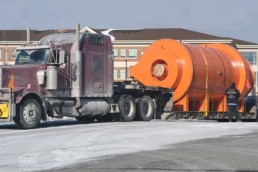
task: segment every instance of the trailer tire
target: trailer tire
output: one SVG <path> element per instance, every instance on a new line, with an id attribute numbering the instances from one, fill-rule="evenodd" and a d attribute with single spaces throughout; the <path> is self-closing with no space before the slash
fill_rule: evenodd
<path id="1" fill-rule="evenodd" d="M 120 113 L 119 114 L 120 121 L 127 122 L 133 121 L 135 117 L 136 113 L 136 107 L 134 99 L 131 95 L 122 95 L 119 100 L 118 105 Z"/>
<path id="2" fill-rule="evenodd" d="M 137 119 L 141 121 L 150 121 L 153 117 L 156 110 L 155 105 L 152 99 L 148 96 L 144 96 L 138 100 L 137 107 Z"/>
<path id="3" fill-rule="evenodd" d="M 42 110 L 40 105 L 36 99 L 27 99 L 23 101 L 17 106 L 16 117 L 14 117 L 14 120 L 17 126 L 21 129 L 29 129 L 36 128 L 39 126 L 42 116 Z"/>

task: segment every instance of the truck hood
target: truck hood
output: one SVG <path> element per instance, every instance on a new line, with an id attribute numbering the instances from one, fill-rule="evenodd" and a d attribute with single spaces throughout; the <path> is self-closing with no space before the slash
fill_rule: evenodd
<path id="1" fill-rule="evenodd" d="M 10 87 L 10 82 L 13 82 L 14 90 L 15 90 L 28 87 L 29 84 L 32 87 L 38 87 L 38 85 L 37 72 L 41 70 L 46 70 L 46 65 L 15 65 L 13 66 L 0 66 L 0 87 L 5 88 Z"/>

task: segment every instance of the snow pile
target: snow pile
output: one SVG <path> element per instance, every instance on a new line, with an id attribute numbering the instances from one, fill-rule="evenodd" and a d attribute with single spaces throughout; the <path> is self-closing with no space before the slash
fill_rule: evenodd
<path id="1" fill-rule="evenodd" d="M 115 37 L 109 33 L 115 29 L 109 29 L 101 32 L 101 33 L 105 35 L 107 35 L 111 37 L 111 41 L 114 41 L 115 39 Z"/>

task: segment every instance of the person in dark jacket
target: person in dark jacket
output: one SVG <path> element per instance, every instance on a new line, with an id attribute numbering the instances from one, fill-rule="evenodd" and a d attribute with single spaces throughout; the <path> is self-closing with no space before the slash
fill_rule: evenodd
<path id="1" fill-rule="evenodd" d="M 226 94 L 228 109 L 228 118 L 229 122 L 231 122 L 233 117 L 233 115 L 234 115 L 237 121 L 240 122 L 240 118 L 238 109 L 239 103 L 240 92 L 239 91 L 235 86 L 236 85 L 235 82 L 232 82 L 230 87 L 226 90 L 225 94 Z"/>

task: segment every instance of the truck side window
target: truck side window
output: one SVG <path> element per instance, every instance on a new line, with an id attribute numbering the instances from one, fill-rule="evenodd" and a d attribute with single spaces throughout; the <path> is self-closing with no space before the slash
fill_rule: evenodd
<path id="1" fill-rule="evenodd" d="M 103 42 L 103 38 L 99 37 L 90 37 L 88 41 L 89 44 L 99 45 L 103 45 L 104 41 Z"/>
<path id="2" fill-rule="evenodd" d="M 93 62 L 93 66 L 94 76 L 104 75 L 103 74 L 103 59 L 100 57 L 94 57 Z"/>
<path id="3" fill-rule="evenodd" d="M 97 44 L 99 45 L 103 45 L 104 41 L 103 42 L 103 38 L 97 38 Z"/>

